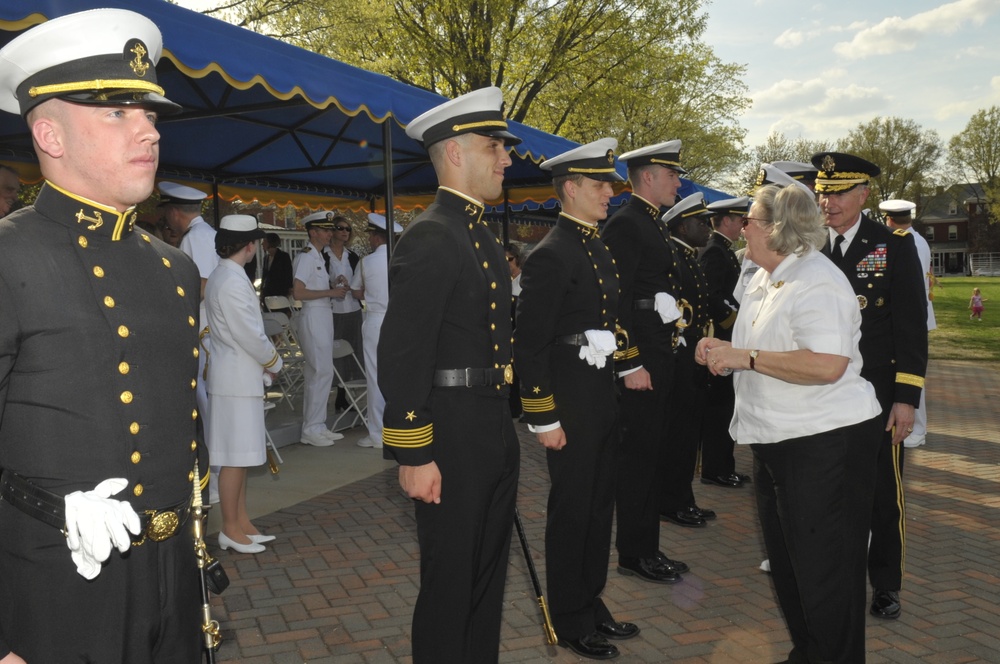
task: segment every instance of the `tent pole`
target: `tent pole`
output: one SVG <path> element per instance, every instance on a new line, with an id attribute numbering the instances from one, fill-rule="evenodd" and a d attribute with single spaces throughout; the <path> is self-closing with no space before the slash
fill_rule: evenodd
<path id="1" fill-rule="evenodd" d="M 218 180 L 213 178 L 212 183 L 213 204 L 214 228 L 218 229 L 220 224 L 221 217 L 220 216 L 220 204 Z"/>
<path id="2" fill-rule="evenodd" d="M 384 151 L 383 158 L 385 190 L 385 212 L 387 236 L 387 261 L 391 259 L 394 249 L 395 242 L 394 233 L 392 232 L 394 221 L 393 207 L 394 207 L 392 173 L 393 175 L 391 125 L 393 121 L 390 115 L 382 124 L 383 146 Z"/>

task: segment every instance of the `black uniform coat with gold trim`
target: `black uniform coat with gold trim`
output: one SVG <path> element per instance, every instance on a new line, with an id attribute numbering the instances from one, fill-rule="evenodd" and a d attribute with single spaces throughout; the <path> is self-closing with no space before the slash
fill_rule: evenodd
<path id="1" fill-rule="evenodd" d="M 695 344 L 703 336 L 705 327 L 711 319 L 709 314 L 708 299 L 708 285 L 701 267 L 697 259 L 697 250 L 681 242 L 676 237 L 671 237 L 671 245 L 675 253 L 677 266 L 677 273 L 680 286 L 680 293 L 677 297 L 679 306 L 682 298 L 692 307 L 692 322 L 682 332 L 687 344 Z"/>
<path id="2" fill-rule="evenodd" d="M 644 348 L 651 344 L 667 350 L 671 350 L 674 325 L 664 325 L 658 313 L 651 309 L 635 310 L 632 305 L 635 300 L 653 299 L 658 292 L 666 292 L 679 299 L 680 290 L 676 259 L 665 224 L 660 219 L 660 210 L 641 197 L 633 194 L 626 205 L 616 212 L 600 234 L 615 258 L 620 284 L 620 302 L 618 322 L 629 334 L 630 351 L 624 359 L 616 363 L 616 370 L 621 371 L 641 365 Z"/>
<path id="3" fill-rule="evenodd" d="M 191 496 L 196 449 L 195 383 L 199 348 L 197 325 L 200 279 L 193 262 L 180 251 L 134 228 L 135 211 L 121 213 L 73 197 L 46 183 L 34 205 L 0 220 L 0 465 L 57 494 L 93 489 L 99 482 L 112 477 L 127 478 L 128 486 L 114 498 L 129 501 L 137 512 L 175 506 Z"/>
<path id="4" fill-rule="evenodd" d="M 926 325 L 926 295 L 923 284 L 923 274 L 913 239 L 906 234 L 896 234 L 862 214 L 859 228 L 840 265 L 858 298 L 862 316 L 860 350 L 863 360 L 862 376 L 868 378 L 871 372 L 895 364 L 895 381 L 893 402 L 918 406 L 927 364 L 928 340 Z M 822 250 L 825 255 L 831 256 L 829 237 Z"/>
<path id="5" fill-rule="evenodd" d="M 554 368 L 563 362 L 586 366 L 586 361 L 579 358 L 579 346 L 554 343 L 558 337 L 583 333 L 588 330 L 615 330 L 618 311 L 619 282 L 612 255 L 598 235 L 596 227 L 589 227 L 561 214 L 555 226 L 530 254 L 522 270 L 521 283 L 522 288 L 517 315 L 518 325 L 514 342 L 515 362 L 520 379 L 524 422 L 534 425 L 552 424 L 560 419 L 559 405 L 554 390 Z M 603 370 L 590 367 L 597 380 L 604 380 L 610 389 L 614 380 L 614 361 L 609 356 Z M 610 411 L 614 404 L 601 405 Z M 580 390 L 586 394 L 588 388 L 580 385 Z"/>
<path id="6" fill-rule="evenodd" d="M 501 243 L 481 219 L 484 209 L 482 205 L 442 187 L 433 203 L 404 232 L 392 257 L 389 270 L 390 297 L 378 344 L 379 386 L 386 401 L 383 423 L 384 456 L 405 465 L 419 466 L 433 461 L 434 420 L 443 414 L 434 412 L 431 403 L 434 370 L 477 368 L 503 368 L 511 363 L 511 278 Z M 507 400 L 509 388 L 490 386 L 466 388 L 477 395 Z"/>
<path id="7" fill-rule="evenodd" d="M 741 266 L 732 249 L 732 242 L 722 234 L 713 231 L 706 246 L 699 251 L 698 260 L 702 268 L 708 290 L 708 303 L 709 315 L 714 325 L 715 337 L 730 341 L 737 313 L 738 303 L 733 295 L 740 276 Z"/>

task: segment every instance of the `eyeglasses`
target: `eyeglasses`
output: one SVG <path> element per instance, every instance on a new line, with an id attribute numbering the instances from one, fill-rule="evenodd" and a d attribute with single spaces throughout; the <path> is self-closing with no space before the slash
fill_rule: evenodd
<path id="1" fill-rule="evenodd" d="M 337 231 L 351 231 L 351 227 L 347 226 L 338 226 L 334 228 Z"/>
<path id="2" fill-rule="evenodd" d="M 512 256 L 507 256 L 506 258 L 508 262 L 512 262 L 516 259 Z"/>
<path id="3" fill-rule="evenodd" d="M 765 219 L 759 218 L 754 218 L 747 216 L 742 216 L 741 221 L 742 227 L 745 228 L 749 225 L 750 221 L 757 221 L 763 224 L 769 223 L 769 221 Z"/>

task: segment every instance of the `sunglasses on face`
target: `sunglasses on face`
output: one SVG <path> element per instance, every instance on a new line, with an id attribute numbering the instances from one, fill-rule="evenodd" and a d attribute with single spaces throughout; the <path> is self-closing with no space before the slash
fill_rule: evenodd
<path id="1" fill-rule="evenodd" d="M 352 227 L 346 226 L 338 226 L 334 228 L 337 231 L 350 231 Z"/>
<path id="2" fill-rule="evenodd" d="M 747 216 L 743 216 L 741 219 L 741 223 L 743 228 L 747 227 L 751 221 L 758 221 L 763 224 L 767 224 L 767 220 L 759 218 L 755 218 Z"/>

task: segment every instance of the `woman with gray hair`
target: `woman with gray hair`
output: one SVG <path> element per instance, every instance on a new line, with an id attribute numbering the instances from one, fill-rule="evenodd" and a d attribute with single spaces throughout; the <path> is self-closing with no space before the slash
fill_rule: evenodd
<path id="1" fill-rule="evenodd" d="M 866 546 L 874 493 L 876 456 L 882 429 L 881 411 L 871 385 L 860 376 L 860 308 L 845 275 L 818 250 L 826 235 L 813 197 L 802 188 L 767 186 L 760 189 L 743 223 L 748 257 L 761 267 L 747 287 L 730 343 L 712 338 L 700 340 L 695 359 L 717 375 L 735 371 L 736 406 L 729 433 L 741 444 L 749 444 L 754 454 L 754 483 L 763 538 L 769 557 L 775 591 L 794 644 L 788 662 L 863 662 L 866 601 Z"/>

